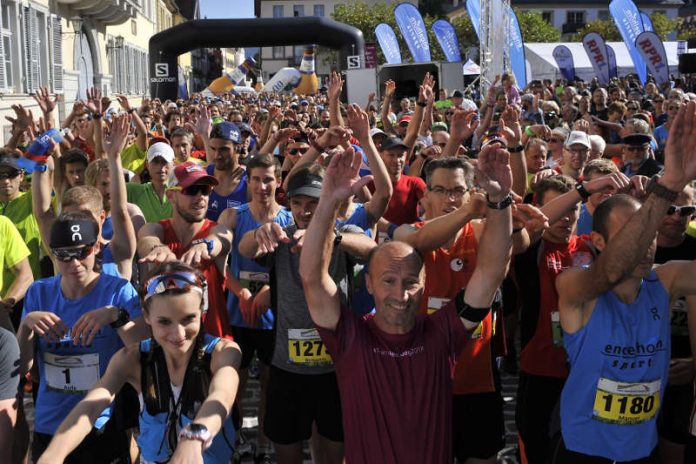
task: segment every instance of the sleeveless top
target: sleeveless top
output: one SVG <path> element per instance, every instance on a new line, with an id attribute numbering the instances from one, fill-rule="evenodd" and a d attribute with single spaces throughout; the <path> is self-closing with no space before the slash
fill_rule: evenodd
<path id="1" fill-rule="evenodd" d="M 210 195 L 208 208 L 206 218 L 213 221 L 217 221 L 220 215 L 225 209 L 239 206 L 248 202 L 247 191 L 247 174 L 243 173 L 237 186 L 230 194 L 223 196 L 213 190 Z M 214 175 L 214 167 L 211 163 L 206 169 L 207 173 L 212 176 Z"/>
<path id="2" fill-rule="evenodd" d="M 213 335 L 231 339 L 231 331 L 228 319 L 224 294 L 224 274 L 219 271 L 214 260 L 208 260 L 202 262 L 198 269 L 204 274 L 207 284 L 207 311 L 204 315 L 204 320 L 202 330 Z M 158 222 L 163 227 L 163 243 L 167 245 L 178 259 L 189 249 L 190 243 L 185 245 L 180 242 L 171 224 L 171 219 L 165 219 Z M 206 238 L 212 229 L 216 226 L 216 222 L 205 219 L 201 228 L 192 240 Z"/>
<path id="3" fill-rule="evenodd" d="M 140 432 L 137 441 L 143 460 L 147 463 L 167 462 L 171 457 L 178 442 L 178 434 L 182 427 L 192 422 L 200 406 L 205 398 L 197 398 L 192 411 L 182 411 L 181 401 L 184 387 L 188 386 L 189 368 L 178 396 L 169 381 L 166 364 L 160 347 L 153 343 L 151 338 L 140 342 L 141 384 L 141 391 L 147 391 L 144 373 L 148 370 L 155 373 L 156 380 L 155 385 L 163 385 L 168 391 L 155 391 L 156 401 L 162 405 L 148 404 L 140 393 L 141 409 L 139 418 Z M 235 440 L 235 433 L 231 413 L 210 446 L 203 454 L 204 464 L 228 464 L 232 456 Z M 205 334 L 200 342 L 205 354 L 202 361 L 209 376 L 212 351 L 221 338 Z"/>
<path id="4" fill-rule="evenodd" d="M 594 310 L 587 324 L 574 334 L 564 333 L 564 343 L 570 359 L 570 374 L 561 394 L 561 430 L 568 450 L 618 461 L 633 461 L 649 456 L 657 444 L 656 422 L 666 384 L 670 355 L 670 327 L 669 296 L 654 270 L 642 282 L 636 301 L 631 304 L 622 303 L 612 291 L 598 296 Z"/>
<path id="5" fill-rule="evenodd" d="M 269 283 L 269 273 L 268 269 L 260 265 L 254 260 L 243 257 L 238 251 L 239 243 L 246 232 L 256 229 L 262 225 L 255 220 L 247 203 L 237 207 L 233 244 L 229 267 L 230 273 L 255 295 L 262 286 Z M 248 327 L 241 314 L 238 299 L 234 292 L 228 291 L 227 306 L 231 325 L 238 327 Z M 272 221 L 283 227 L 293 224 L 293 216 L 289 210 L 282 208 Z M 269 330 L 273 329 L 274 319 L 273 312 L 269 309 L 262 315 L 259 328 Z"/>

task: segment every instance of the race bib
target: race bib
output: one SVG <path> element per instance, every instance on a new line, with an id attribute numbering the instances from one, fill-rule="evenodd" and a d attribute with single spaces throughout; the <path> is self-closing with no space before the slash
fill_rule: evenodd
<path id="1" fill-rule="evenodd" d="M 678 298 L 672 302 L 671 310 L 671 332 L 672 336 L 682 336 L 689 337 L 688 326 L 688 308 L 685 298 Z"/>
<path id="2" fill-rule="evenodd" d="M 551 321 L 552 339 L 554 347 L 562 347 L 563 343 L 562 330 L 560 322 L 560 313 L 557 311 L 551 313 Z"/>
<path id="3" fill-rule="evenodd" d="M 660 380 L 641 383 L 628 383 L 612 381 L 601 377 L 598 382 L 594 405 L 593 414 L 594 419 L 605 422 L 621 425 L 633 425 L 645 422 L 656 416 L 660 405 Z"/>
<path id="4" fill-rule="evenodd" d="M 76 355 L 58 355 L 50 353 L 43 353 L 45 380 L 47 387 L 51 390 L 63 393 L 68 393 L 83 394 L 88 392 L 100 378 L 99 363 L 99 353 Z"/>
<path id="5" fill-rule="evenodd" d="M 269 281 L 269 273 L 265 272 L 240 271 L 239 278 L 241 285 L 245 288 L 249 289 L 252 295 L 256 295 L 260 291 L 264 285 L 268 285 Z"/>
<path id="6" fill-rule="evenodd" d="M 327 350 L 316 329 L 288 329 L 288 344 L 289 362 L 295 364 L 299 364 L 315 366 L 328 365 L 332 364 L 332 360 Z"/>
<path id="7" fill-rule="evenodd" d="M 427 313 L 428 315 L 432 314 L 440 309 L 450 302 L 450 298 L 428 297 Z"/>

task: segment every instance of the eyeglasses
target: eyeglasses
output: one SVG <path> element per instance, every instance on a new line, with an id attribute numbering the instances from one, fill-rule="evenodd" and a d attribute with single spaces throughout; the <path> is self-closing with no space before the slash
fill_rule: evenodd
<path id="1" fill-rule="evenodd" d="M 195 184 L 181 189 L 181 193 L 188 196 L 195 196 L 200 194 L 204 196 L 209 196 L 214 188 L 210 185 L 204 184 Z"/>
<path id="2" fill-rule="evenodd" d="M 75 248 L 52 248 L 51 253 L 57 260 L 61 262 L 68 263 L 75 259 L 76 260 L 81 261 L 85 259 L 93 252 L 94 248 L 94 243 L 90 244 Z"/>
<path id="3" fill-rule="evenodd" d="M 446 110 L 445 115 L 453 115 L 454 113 L 454 111 L 447 111 Z"/>
<path id="4" fill-rule="evenodd" d="M 678 105 L 670 105 L 669 107 L 668 105 L 668 110 L 678 110 L 680 106 Z"/>
<path id="5" fill-rule="evenodd" d="M 148 300 L 151 296 L 161 294 L 173 289 L 186 290 L 186 291 L 193 290 L 203 294 L 203 289 L 205 285 L 194 272 L 180 272 L 168 273 L 154 276 L 145 283 L 145 293 L 144 300 Z"/>
<path id="6" fill-rule="evenodd" d="M 583 155 L 589 153 L 589 149 L 587 148 L 570 148 L 567 150 L 574 154 Z"/>
<path id="7" fill-rule="evenodd" d="M 21 171 L 17 170 L 16 171 L 8 172 L 0 172 L 0 180 L 10 179 L 14 179 L 18 177 L 19 176 Z"/>
<path id="8" fill-rule="evenodd" d="M 438 146 L 440 146 L 438 147 L 444 148 L 448 145 L 447 144 L 446 142 L 440 142 L 438 143 L 434 144 Z"/>
<path id="9" fill-rule="evenodd" d="M 667 211 L 667 215 L 670 216 L 678 213 L 680 217 L 684 217 L 691 216 L 696 212 L 696 206 L 690 205 L 683 206 L 671 205 Z"/>
<path id="10" fill-rule="evenodd" d="M 448 197 L 459 198 L 463 197 L 467 190 L 466 188 L 462 187 L 458 187 L 451 189 L 446 189 L 440 186 L 436 186 L 429 189 L 438 196 L 444 196 Z"/>
<path id="11" fill-rule="evenodd" d="M 297 153 L 304 154 L 308 151 L 309 148 L 308 147 L 306 148 L 302 148 L 298 149 L 298 148 L 289 149 L 288 152 L 289 154 L 294 155 L 299 154 Z"/>

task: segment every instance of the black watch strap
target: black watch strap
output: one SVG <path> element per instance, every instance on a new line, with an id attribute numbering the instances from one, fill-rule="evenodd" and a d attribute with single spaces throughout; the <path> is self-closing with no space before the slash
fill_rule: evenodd
<path id="1" fill-rule="evenodd" d="M 491 202 L 488 197 L 488 194 L 486 194 L 487 204 L 488 208 L 498 210 L 502 210 L 512 205 L 513 201 L 512 195 L 508 194 L 504 199 L 499 202 Z"/>
<path id="2" fill-rule="evenodd" d="M 127 310 L 121 307 L 117 308 L 119 312 L 118 314 L 118 318 L 113 322 L 110 325 L 112 328 L 117 329 L 123 326 L 129 322 L 130 320 L 130 316 Z"/>
<path id="3" fill-rule="evenodd" d="M 675 202 L 680 192 L 676 192 L 669 189 L 660 184 L 658 181 L 661 177 L 658 175 L 653 175 L 647 184 L 645 190 L 648 195 L 653 194 L 661 198 L 666 200 L 671 203 Z"/>
<path id="4" fill-rule="evenodd" d="M 575 189 L 581 197 L 583 202 L 586 202 L 588 198 L 589 198 L 591 194 L 586 189 L 583 182 L 580 181 L 575 184 Z"/>
<path id="5" fill-rule="evenodd" d="M 508 147 L 508 152 L 511 153 L 519 153 L 523 151 L 524 149 L 524 145 L 518 145 L 517 147 L 509 148 Z"/>

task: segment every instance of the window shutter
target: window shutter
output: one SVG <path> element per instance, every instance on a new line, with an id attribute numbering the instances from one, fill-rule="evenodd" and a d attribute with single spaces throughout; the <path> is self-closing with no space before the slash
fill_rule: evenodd
<path id="1" fill-rule="evenodd" d="M 62 26 L 60 17 L 53 16 L 51 17 L 52 29 L 52 62 L 53 92 L 63 92 L 64 88 L 63 83 L 63 69 L 62 46 Z"/>
<path id="2" fill-rule="evenodd" d="M 5 90 L 7 89 L 7 83 L 5 73 L 6 73 L 5 64 L 6 59 L 5 55 L 6 51 L 4 49 L 4 39 L 0 35 L 0 89 Z M 11 52 L 8 49 L 7 53 Z"/>
<path id="3" fill-rule="evenodd" d="M 39 53 L 38 28 L 38 21 L 35 10 L 31 7 L 23 6 L 24 36 L 25 67 L 26 89 L 26 93 L 33 93 L 39 86 Z"/>

